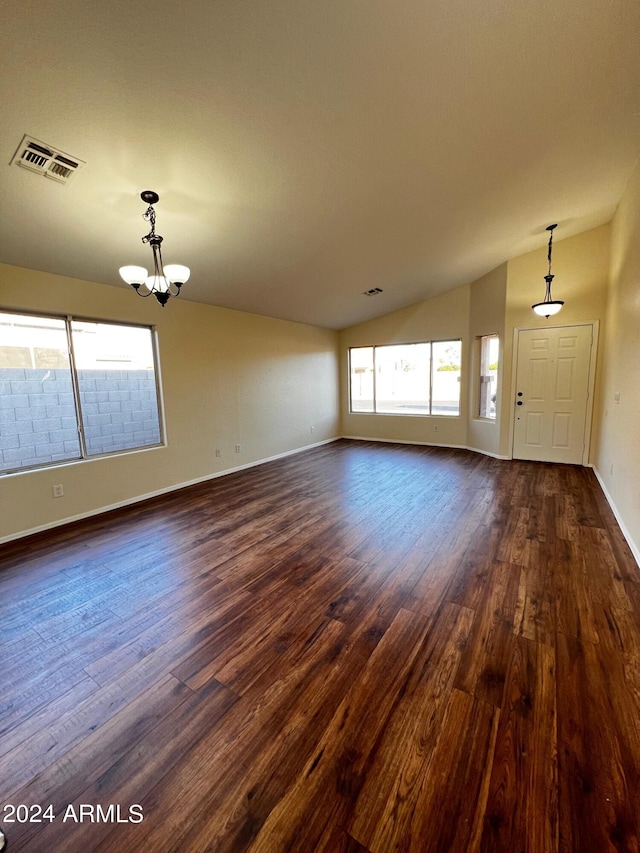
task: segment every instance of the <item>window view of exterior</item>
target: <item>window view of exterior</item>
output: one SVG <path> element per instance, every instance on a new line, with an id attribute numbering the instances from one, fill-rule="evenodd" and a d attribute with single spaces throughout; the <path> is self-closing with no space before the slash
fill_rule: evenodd
<path id="1" fill-rule="evenodd" d="M 117 325 L 83 321 L 72 321 L 73 352 L 76 365 L 87 456 L 158 444 L 160 440 L 160 431 L 152 338 L 150 328 Z"/>
<path id="2" fill-rule="evenodd" d="M 12 470 L 80 458 L 81 452 L 65 320 L 53 318 L 0 314 L 0 470 Z"/>
<path id="3" fill-rule="evenodd" d="M 432 389 L 431 414 L 442 416 L 459 415 L 461 360 L 461 341 L 438 341 L 432 344 Z"/>
<path id="4" fill-rule="evenodd" d="M 0 313 L 0 472 L 15 471 L 117 451 L 160 444 L 161 439 L 154 353 L 151 330 L 145 327 L 74 321 L 53 317 Z M 69 334 L 73 339 L 74 359 L 70 357 Z"/>
<path id="5" fill-rule="evenodd" d="M 431 357 L 430 344 L 426 343 L 376 347 L 376 411 L 382 413 L 411 414 L 429 414 L 429 377 Z"/>
<path id="6" fill-rule="evenodd" d="M 488 335 L 480 338 L 480 376 L 478 417 L 496 420 L 497 375 L 499 356 L 499 339 L 497 335 Z"/>
<path id="7" fill-rule="evenodd" d="M 461 341 L 448 341 L 352 348 L 349 353 L 350 359 L 350 397 L 351 411 L 386 414 L 459 416 L 460 386 Z"/>
<path id="8" fill-rule="evenodd" d="M 373 347 L 362 347 L 350 349 L 350 377 L 351 399 L 351 411 L 358 412 L 374 412 L 374 376 Z"/>

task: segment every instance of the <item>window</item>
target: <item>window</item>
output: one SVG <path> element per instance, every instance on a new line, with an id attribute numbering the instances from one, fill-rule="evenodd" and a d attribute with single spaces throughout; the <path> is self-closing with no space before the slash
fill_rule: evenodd
<path id="1" fill-rule="evenodd" d="M 374 376 L 373 347 L 361 347 L 350 350 L 350 365 L 351 411 L 358 412 L 374 412 Z"/>
<path id="2" fill-rule="evenodd" d="M 0 312 L 0 471 L 4 473 L 115 452 L 161 444 L 156 363 L 152 330 L 146 327 Z"/>
<path id="3" fill-rule="evenodd" d="M 459 416 L 460 386 L 461 340 L 394 345 L 388 345 L 350 348 L 349 352 L 350 372 L 350 411 L 358 413 L 364 412 L 386 414 Z"/>
<path id="4" fill-rule="evenodd" d="M 479 338 L 480 348 L 480 362 L 479 395 L 478 417 L 496 420 L 496 414 L 497 376 L 499 356 L 499 339 L 497 335 L 493 334 Z"/>

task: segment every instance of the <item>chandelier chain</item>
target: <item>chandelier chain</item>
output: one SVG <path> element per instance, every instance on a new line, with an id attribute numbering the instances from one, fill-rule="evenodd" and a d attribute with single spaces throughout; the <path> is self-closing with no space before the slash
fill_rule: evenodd
<path id="1" fill-rule="evenodd" d="M 142 243 L 149 243 L 152 239 L 156 237 L 155 230 L 155 226 L 156 218 L 155 211 L 152 205 L 149 206 L 143 215 L 143 219 L 151 223 L 151 229 L 148 234 L 142 237 Z"/>

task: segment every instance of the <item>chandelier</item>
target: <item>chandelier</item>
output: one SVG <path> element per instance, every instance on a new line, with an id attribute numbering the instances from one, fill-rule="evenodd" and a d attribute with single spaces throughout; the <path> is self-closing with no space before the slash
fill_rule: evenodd
<path id="1" fill-rule="evenodd" d="M 531 306 L 533 311 L 539 316 L 549 318 L 549 316 L 557 314 L 562 308 L 565 302 L 552 299 L 551 290 L 551 283 L 554 277 L 551 273 L 552 248 L 553 232 L 558 224 L 552 224 L 545 229 L 550 232 L 548 247 L 548 273 L 544 277 L 546 283 L 546 287 L 544 300 Z"/>
<path id="2" fill-rule="evenodd" d="M 142 192 L 140 198 L 149 206 L 143 215 L 143 219 L 151 224 L 151 229 L 148 234 L 142 237 L 142 242 L 147 243 L 151 246 L 153 258 L 153 270 L 150 276 L 146 268 L 133 265 L 124 266 L 119 269 L 119 273 L 125 282 L 133 287 L 137 294 L 142 297 L 147 297 L 154 294 L 161 307 L 165 305 L 171 296 L 178 297 L 182 286 L 189 279 L 190 271 L 188 267 L 178 264 L 163 265 L 161 246 L 163 238 L 155 232 L 156 215 L 153 207 L 160 199 L 156 192 L 148 190 Z"/>

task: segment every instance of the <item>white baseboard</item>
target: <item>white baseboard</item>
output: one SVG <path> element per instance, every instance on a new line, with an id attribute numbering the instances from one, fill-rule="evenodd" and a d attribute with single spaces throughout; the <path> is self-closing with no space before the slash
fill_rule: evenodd
<path id="1" fill-rule="evenodd" d="M 239 471 L 257 466 L 306 451 L 339 440 L 340 436 L 318 442 L 248 463 L 220 471 L 204 476 L 117 502 L 79 514 L 63 518 L 0 538 L 0 544 L 2 544 L 94 516 L 137 503 L 194 485 L 211 480 Z"/>
<path id="2" fill-rule="evenodd" d="M 640 569 L 640 547 L 633 539 L 625 524 L 625 523 L 605 485 L 605 484 L 597 468 L 593 464 L 591 466 L 607 501 L 626 540 Z"/>
<path id="3" fill-rule="evenodd" d="M 467 449 L 465 445 L 459 445 L 439 443 L 432 443 L 420 441 L 402 440 L 397 440 L 385 438 L 378 438 L 362 436 L 343 435 L 341 438 L 348 440 L 350 440 L 383 443 L 402 444 L 439 447 L 453 449 Z"/>
<path id="4" fill-rule="evenodd" d="M 467 449 L 473 452 L 477 453 L 494 458 L 499 460 L 508 461 L 512 459 L 512 457 L 507 455 L 502 455 L 493 453 L 483 449 L 477 448 L 471 446 L 467 446 L 466 450 Z"/>
<path id="5" fill-rule="evenodd" d="M 430 442 L 405 440 L 397 440 L 385 438 L 376 438 L 360 436 L 355 436 L 343 435 L 341 438 L 351 440 L 384 443 L 407 444 L 412 445 L 467 450 L 501 460 L 508 460 L 512 457 L 491 453 L 491 452 L 465 445 L 450 444 Z"/>

